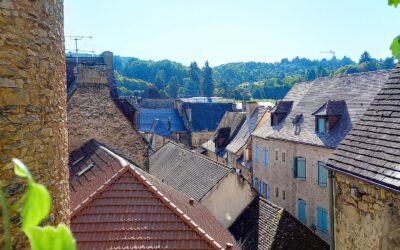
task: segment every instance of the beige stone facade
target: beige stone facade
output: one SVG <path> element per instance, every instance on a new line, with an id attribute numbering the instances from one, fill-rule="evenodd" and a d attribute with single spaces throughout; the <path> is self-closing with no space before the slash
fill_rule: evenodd
<path id="1" fill-rule="evenodd" d="M 310 227 L 317 224 L 317 208 L 320 207 L 329 211 L 329 198 L 328 185 L 325 187 L 318 185 L 318 161 L 326 163 L 333 150 L 332 149 L 272 139 L 268 140 L 252 136 L 253 168 L 253 176 L 257 178 L 269 186 L 270 194 L 269 200 L 285 209 L 294 216 L 298 218 L 297 203 L 299 198 L 306 202 L 306 225 Z M 293 169 L 294 159 L 297 155 L 306 159 L 306 176 L 305 180 L 294 177 Z M 268 157 L 268 164 L 264 165 L 263 148 L 267 147 Z M 330 233 L 327 234 L 316 230 L 317 234 L 328 242 Z M 259 153 L 258 160 L 256 160 L 255 153 L 257 144 Z"/>
<path id="2" fill-rule="evenodd" d="M 68 155 L 67 149 L 65 69 L 63 17 L 63 1 L 57 0 L 18 1 L 14 0 L 2 0 L 0 4 L 0 166 L 0 178 L 5 184 L 5 192 L 13 202 L 23 193 L 25 180 L 15 177 L 11 161 L 13 157 L 21 159 L 29 168 L 37 182 L 44 184 L 50 191 L 53 203 L 49 219 L 51 224 L 62 222 L 68 224 L 69 220 Z M 13 226 L 13 232 L 15 249 L 21 249 L 27 239 Z M 18 223 L 18 215 L 12 215 L 12 222 Z"/>
<path id="3" fill-rule="evenodd" d="M 213 131 L 209 132 L 205 131 L 203 132 L 191 132 L 191 146 L 195 148 L 201 147 L 201 145 L 208 141 L 213 136 L 215 132 Z"/>
<path id="4" fill-rule="evenodd" d="M 249 183 L 235 173 L 231 172 L 217 185 L 204 197 L 200 201 L 201 204 L 205 205 L 221 224 L 227 228 L 232 224 L 241 213 L 253 199 L 255 195 Z"/>
<path id="5" fill-rule="evenodd" d="M 345 175 L 339 173 L 335 173 L 335 243 L 336 249 L 352 249 L 356 250 L 373 249 L 391 250 L 400 249 L 400 194 L 367 182 Z M 353 191 L 358 190 L 359 195 Z"/>

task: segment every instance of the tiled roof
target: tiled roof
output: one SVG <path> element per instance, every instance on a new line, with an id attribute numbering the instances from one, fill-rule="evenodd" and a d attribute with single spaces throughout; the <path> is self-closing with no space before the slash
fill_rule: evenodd
<path id="1" fill-rule="evenodd" d="M 139 130 L 145 132 L 149 132 L 152 126 L 155 119 L 157 119 L 163 123 L 168 129 L 168 122 L 170 118 L 171 124 L 171 132 L 183 131 L 187 131 L 179 114 L 177 109 L 169 108 L 149 109 L 145 108 L 140 108 L 138 118 L 138 126 Z"/>
<path id="2" fill-rule="evenodd" d="M 255 129 L 257 125 L 260 121 L 266 111 L 266 109 L 261 107 L 257 107 L 253 112 L 253 113 L 248 120 L 247 118 L 240 128 L 239 132 L 237 133 L 233 139 L 226 148 L 226 150 L 235 154 L 238 151 L 246 144 L 251 134 Z"/>
<path id="3" fill-rule="evenodd" d="M 380 92 L 376 96 L 367 110 L 364 115 L 342 142 L 328 163 L 328 165 L 336 170 L 359 177 L 395 190 L 400 192 L 400 65 L 398 64 L 396 69 L 393 71 Z"/>
<path id="4" fill-rule="evenodd" d="M 171 109 L 175 108 L 175 100 L 173 99 L 143 99 L 140 103 L 140 108 L 153 109 L 162 109 L 166 108 L 167 109 Z"/>
<path id="5" fill-rule="evenodd" d="M 274 249 L 297 250 L 318 250 L 329 249 L 328 245 L 308 228 L 282 208 L 275 205 L 260 197 L 255 197 L 249 205 L 229 228 L 243 250 L 261 250 Z"/>
<path id="6" fill-rule="evenodd" d="M 174 188 L 199 201 L 216 185 L 229 174 L 230 170 L 224 166 L 202 155 L 193 152 L 185 148 L 179 146 L 171 142 L 169 142 L 153 153 L 150 157 L 149 172 L 165 183 Z"/>
<path id="7" fill-rule="evenodd" d="M 166 125 L 161 121 L 158 119 L 154 119 L 153 123 L 149 131 L 147 132 L 151 133 L 156 134 L 166 137 L 173 135 L 172 134 L 172 132 L 168 130 Z"/>
<path id="8" fill-rule="evenodd" d="M 204 148 L 212 152 L 216 153 L 221 152 L 223 155 L 225 151 L 225 148 L 235 136 L 245 120 L 246 116 L 247 115 L 243 112 L 226 112 L 222 118 L 217 128 L 213 137 L 201 146 Z M 215 145 L 215 140 L 217 137 L 219 130 L 223 128 L 230 128 L 229 134 L 225 143 L 216 150 Z"/>
<path id="9" fill-rule="evenodd" d="M 187 126 L 189 130 L 193 132 L 206 131 L 215 131 L 220 121 L 226 112 L 234 111 L 233 108 L 234 107 L 233 103 L 192 103 L 188 102 L 183 104 L 183 109 L 191 109 L 191 116 L 192 120 Z"/>
<path id="10" fill-rule="evenodd" d="M 71 180 L 71 227 L 78 244 L 78 249 L 189 249 L 223 249 L 228 242 L 233 245 L 233 249 L 239 249 L 236 242 L 229 233 L 203 205 L 168 186 L 149 174 L 134 166 L 102 145 L 93 140 L 84 145 L 80 150 L 71 154 L 71 159 L 78 159 L 70 162 Z"/>
<path id="11" fill-rule="evenodd" d="M 322 77 L 310 82 L 305 82 L 297 84 L 293 87 L 285 97 L 283 101 L 293 101 L 293 106 L 286 118 L 277 125 L 273 126 L 266 124 L 252 133 L 257 137 L 278 139 L 332 148 L 336 148 L 344 137 L 351 129 L 353 125 L 358 121 L 367 108 L 370 102 L 378 92 L 388 77 L 390 71 L 386 70 L 384 71 L 378 71 L 344 75 L 336 77 Z M 319 134 L 315 133 L 315 117 L 313 114 L 319 110 L 325 103 L 332 103 L 336 101 L 345 102 L 347 108 L 341 109 L 342 114 L 335 126 L 327 134 Z M 296 123 L 292 123 L 298 115 L 303 117 Z"/>

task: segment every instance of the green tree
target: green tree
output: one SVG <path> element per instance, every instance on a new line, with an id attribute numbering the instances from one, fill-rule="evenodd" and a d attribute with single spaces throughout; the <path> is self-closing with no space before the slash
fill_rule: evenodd
<path id="1" fill-rule="evenodd" d="M 155 99 L 160 99 L 161 97 L 161 95 L 157 89 L 154 85 L 149 85 L 144 91 L 142 95 L 142 98 Z"/>
<path id="2" fill-rule="evenodd" d="M 178 78 L 176 76 L 172 76 L 174 77 L 171 77 L 169 84 L 169 93 L 170 97 L 175 98 L 179 97 L 178 96 L 179 86 L 178 82 Z"/>
<path id="3" fill-rule="evenodd" d="M 165 80 L 166 75 L 164 70 L 158 70 L 155 78 L 155 82 L 154 82 L 156 87 L 160 90 L 164 89 L 165 87 L 166 78 Z"/>
<path id="4" fill-rule="evenodd" d="M 212 74 L 212 69 L 209 65 L 208 61 L 205 62 L 203 82 L 204 95 L 208 97 L 209 97 L 213 96 L 214 92 L 214 86 Z"/>
<path id="5" fill-rule="evenodd" d="M 189 72 L 190 83 L 185 86 L 186 87 L 186 91 L 184 92 L 187 92 L 189 96 L 198 96 L 202 94 L 202 91 L 200 79 L 200 74 L 201 72 L 196 62 L 192 62 L 190 65 Z"/>
<path id="6" fill-rule="evenodd" d="M 385 59 L 382 64 L 382 68 L 385 69 L 391 69 L 395 67 L 394 59 L 393 57 L 389 57 Z"/>
<path id="7" fill-rule="evenodd" d="M 305 79 L 308 81 L 314 80 L 317 76 L 317 74 L 314 68 L 310 69 L 305 72 Z"/>
<path id="8" fill-rule="evenodd" d="M 367 62 L 372 62 L 372 59 L 370 54 L 366 51 L 364 52 L 363 52 L 359 60 L 359 64 L 361 64 Z"/>

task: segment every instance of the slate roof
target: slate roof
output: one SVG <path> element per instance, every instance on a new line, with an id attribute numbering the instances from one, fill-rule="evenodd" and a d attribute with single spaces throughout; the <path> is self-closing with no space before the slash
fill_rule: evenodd
<path id="1" fill-rule="evenodd" d="M 254 131 L 267 109 L 262 107 L 257 107 L 253 112 L 253 113 L 248 120 L 247 117 L 245 121 L 241 126 L 239 132 L 235 135 L 231 142 L 230 142 L 226 148 L 226 150 L 235 154 L 238 151 L 246 144 L 252 132 Z"/>
<path id="2" fill-rule="evenodd" d="M 271 249 L 300 250 L 304 249 L 311 250 L 318 250 L 329 249 L 328 244 L 312 232 L 309 228 L 305 226 L 285 210 L 260 197 L 255 197 L 231 226 L 229 229 L 236 239 L 243 250 L 262 250 Z"/>
<path id="3" fill-rule="evenodd" d="M 132 165 L 124 159 L 96 141 L 92 139 L 70 155 L 71 213 L 71 229 L 78 244 L 78 249 L 188 249 L 222 249 L 229 243 L 233 244 L 233 249 L 240 249 L 230 234 L 203 205 L 168 186 L 149 174 Z"/>
<path id="4" fill-rule="evenodd" d="M 293 106 L 286 118 L 277 125 L 273 126 L 266 124 L 253 132 L 253 135 L 261 138 L 270 138 L 290 141 L 308 144 L 330 148 L 336 148 L 345 136 L 366 110 L 370 102 L 381 88 L 387 79 L 390 72 L 388 69 L 383 71 L 378 71 L 344 75 L 335 77 L 326 77 L 318 78 L 314 81 L 298 83 L 290 90 L 283 100 L 286 101 L 293 101 Z M 333 103 L 338 101 L 345 102 L 346 108 L 341 107 L 341 117 L 329 133 L 323 134 L 319 134 L 315 133 L 315 117 L 313 114 L 321 108 L 326 103 Z M 297 123 L 293 123 L 296 116 L 302 114 L 302 118 Z"/>
<path id="5" fill-rule="evenodd" d="M 154 120 L 157 119 L 162 122 L 165 127 L 168 128 L 168 120 L 171 119 L 171 131 L 176 132 L 187 131 L 179 114 L 177 109 L 169 108 L 150 109 L 144 108 L 140 108 L 138 118 L 138 127 L 140 131 L 145 132 L 149 132 L 152 127 Z"/>
<path id="6" fill-rule="evenodd" d="M 192 132 L 209 131 L 215 131 L 220 121 L 226 112 L 230 112 L 234 111 L 234 107 L 233 103 L 194 103 L 186 102 L 182 104 L 183 110 L 191 109 L 191 116 L 192 120 L 189 124 L 189 121 L 187 125 L 188 130 Z"/>
<path id="7" fill-rule="evenodd" d="M 173 99 L 142 99 L 139 105 L 141 107 L 139 108 L 154 109 L 165 109 L 163 108 L 171 109 L 175 108 L 175 100 Z"/>
<path id="8" fill-rule="evenodd" d="M 157 134 L 166 137 L 168 137 L 172 135 L 172 132 L 168 130 L 166 126 L 163 122 L 158 119 L 154 119 L 153 123 L 149 131 L 149 133 Z"/>
<path id="9" fill-rule="evenodd" d="M 230 171 L 227 167 L 204 156 L 193 152 L 189 150 L 171 142 L 169 142 L 156 151 L 150 156 L 149 167 L 149 172 L 168 185 L 196 200 L 199 201 L 208 194 L 210 190 L 226 177 Z"/>
<path id="10" fill-rule="evenodd" d="M 223 156 L 225 153 L 225 148 L 236 135 L 244 122 L 246 118 L 246 113 L 242 112 L 226 112 L 222 118 L 217 128 L 213 137 L 201 146 L 211 152 L 217 153 Z M 230 128 L 230 132 L 227 139 L 226 143 L 220 147 L 216 151 L 215 144 L 215 140 L 217 137 L 220 128 L 221 129 L 223 128 Z"/>
<path id="11" fill-rule="evenodd" d="M 400 64 L 398 64 L 381 90 L 375 97 L 368 109 L 351 131 L 342 142 L 329 161 L 327 166 L 339 171 L 354 176 L 400 192 Z"/>

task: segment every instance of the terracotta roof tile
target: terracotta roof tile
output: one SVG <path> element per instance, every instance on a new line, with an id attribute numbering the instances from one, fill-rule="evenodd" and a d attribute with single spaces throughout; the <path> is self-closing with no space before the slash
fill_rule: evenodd
<path id="1" fill-rule="evenodd" d="M 234 249 L 239 249 L 237 244 L 229 233 L 204 206 L 195 201 L 191 205 L 190 198 L 166 185 L 154 177 L 134 166 L 93 139 L 72 153 L 70 159 L 76 161 L 81 159 L 78 163 L 71 161 L 70 169 L 71 175 L 71 228 L 78 243 L 78 249 L 220 249 L 228 243 L 234 243 Z M 90 164 L 94 165 L 90 169 L 85 170 Z"/>

